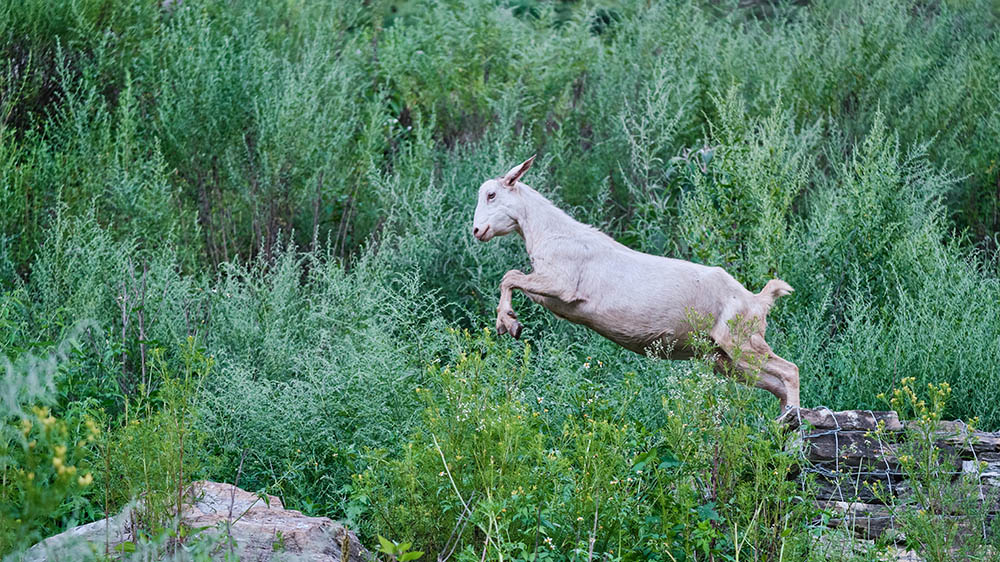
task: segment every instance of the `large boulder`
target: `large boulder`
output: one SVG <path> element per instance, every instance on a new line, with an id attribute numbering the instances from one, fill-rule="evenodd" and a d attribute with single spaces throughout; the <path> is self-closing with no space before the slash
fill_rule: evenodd
<path id="1" fill-rule="evenodd" d="M 192 530 L 200 530 L 197 534 L 201 540 L 214 539 L 213 556 L 221 558 L 231 553 L 243 561 L 300 560 L 315 562 L 360 562 L 372 559 L 371 555 L 360 543 L 356 535 L 337 522 L 325 517 L 308 517 L 298 511 L 285 509 L 280 499 L 274 496 L 261 497 L 229 484 L 201 481 L 194 483 L 187 489 L 181 515 L 181 525 Z M 24 560 L 32 562 L 82 560 L 133 541 L 133 523 L 132 510 L 127 508 L 118 516 L 76 527 L 38 543 L 26 552 Z"/>

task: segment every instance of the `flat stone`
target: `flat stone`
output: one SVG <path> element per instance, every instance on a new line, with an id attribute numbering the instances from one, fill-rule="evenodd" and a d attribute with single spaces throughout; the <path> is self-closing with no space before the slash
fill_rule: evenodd
<path id="1" fill-rule="evenodd" d="M 884 468 L 894 466 L 895 462 L 897 449 L 895 444 L 882 441 L 865 431 L 842 431 L 830 433 L 822 433 L 805 436 L 806 454 L 806 459 L 813 462 L 833 461 L 851 466 L 869 465 Z"/>
<path id="2" fill-rule="evenodd" d="M 895 529 L 895 521 L 890 511 L 885 505 L 856 502 L 828 501 L 817 501 L 819 508 L 832 510 L 834 516 L 829 521 L 828 525 L 834 527 L 841 527 L 851 532 L 856 536 L 863 539 L 876 539 L 888 530 Z"/>
<path id="3" fill-rule="evenodd" d="M 813 491 L 817 500 L 874 503 L 881 503 L 887 499 L 907 494 L 910 490 L 908 484 L 899 475 L 891 474 L 887 475 L 867 473 L 860 475 L 853 475 L 849 473 L 843 473 L 834 476 L 816 475 Z"/>
<path id="4" fill-rule="evenodd" d="M 950 438 L 946 438 L 945 442 L 961 447 L 966 454 L 973 452 L 977 454 L 1000 453 L 1000 433 L 994 432 L 987 432 L 973 431 L 970 439 L 960 435 Z"/>
<path id="5" fill-rule="evenodd" d="M 104 555 L 106 551 L 114 552 L 116 547 L 126 541 L 131 541 L 132 513 L 131 507 L 126 507 L 122 512 L 115 516 L 75 527 L 37 543 L 24 553 L 21 562 L 33 562 L 81 560 L 90 560 Z"/>
<path id="6" fill-rule="evenodd" d="M 367 553 L 354 533 L 329 518 L 305 516 L 299 511 L 285 509 L 278 497 L 266 496 L 267 500 L 228 484 L 202 481 L 190 485 L 187 494 L 191 501 L 183 510 L 182 523 L 193 528 L 208 527 L 218 529 L 217 533 L 229 533 L 237 545 L 236 552 L 242 560 L 268 560 L 280 558 L 279 553 L 291 555 L 295 558 L 319 562 L 360 562 L 366 559 Z M 348 550 L 348 556 L 341 557 L 342 547 Z"/>
<path id="7" fill-rule="evenodd" d="M 827 408 L 801 408 L 796 416 L 794 412 L 786 416 L 786 423 L 795 428 L 800 425 L 800 420 L 816 429 L 866 430 L 874 430 L 878 428 L 879 421 L 883 423 L 885 431 L 894 432 L 903 430 L 903 426 L 899 419 L 898 414 L 894 411 L 849 410 L 841 411 L 833 411 Z"/>

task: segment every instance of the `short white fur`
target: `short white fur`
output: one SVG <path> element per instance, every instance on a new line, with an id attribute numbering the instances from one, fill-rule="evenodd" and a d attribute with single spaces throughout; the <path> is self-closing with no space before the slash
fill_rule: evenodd
<path id="1" fill-rule="evenodd" d="M 522 328 L 511 306 L 512 292 L 515 288 L 560 317 L 588 327 L 624 347 L 638 353 L 653 353 L 666 358 L 682 359 L 694 356 L 689 338 L 695 328 L 691 324 L 692 318 L 710 319 L 709 336 L 716 345 L 716 370 L 752 383 L 778 397 L 782 411 L 799 407 L 799 371 L 796 365 L 776 355 L 764 339 L 766 316 L 776 298 L 791 293 L 793 289 L 781 279 L 770 280 L 759 294 L 751 293 L 723 269 L 634 251 L 592 227 L 576 221 L 535 190 L 519 180 L 534 162 L 534 156 L 500 177 L 487 180 L 480 186 L 473 224 L 473 235 L 482 242 L 514 232 L 522 236 L 533 268 L 530 274 L 510 269 L 501 279 L 496 324 L 497 333 L 520 337 Z M 739 327 L 739 334 L 733 335 L 732 327 Z"/>

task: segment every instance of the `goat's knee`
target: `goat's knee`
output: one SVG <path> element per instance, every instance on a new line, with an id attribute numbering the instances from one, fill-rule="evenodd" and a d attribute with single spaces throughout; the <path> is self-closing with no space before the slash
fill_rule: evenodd
<path id="1" fill-rule="evenodd" d="M 756 386 L 774 395 L 779 401 L 779 406 L 782 411 L 786 408 L 789 401 L 789 394 L 787 388 L 781 379 L 765 372 L 761 372 L 757 381 Z"/>
<path id="2" fill-rule="evenodd" d="M 724 351 L 727 356 L 732 357 L 735 344 L 729 329 L 725 322 L 717 322 L 709 332 L 709 336 L 716 345 Z"/>
<path id="3" fill-rule="evenodd" d="M 505 273 L 501 279 L 500 286 L 501 291 L 510 291 L 517 287 L 517 282 L 526 276 L 521 270 L 510 270 Z"/>

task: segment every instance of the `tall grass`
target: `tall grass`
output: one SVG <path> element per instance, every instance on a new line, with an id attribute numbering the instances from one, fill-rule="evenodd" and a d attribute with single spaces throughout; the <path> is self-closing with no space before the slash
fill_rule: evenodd
<path id="1" fill-rule="evenodd" d="M 771 313 L 769 338 L 778 353 L 800 364 L 804 404 L 867 409 L 904 378 L 951 384 L 946 417 L 978 418 L 985 429 L 1000 429 L 1000 366 L 997 179 L 1000 87 L 998 13 L 992 2 L 855 2 L 761 7 L 687 1 L 661 3 L 407 0 L 368 3 L 264 2 L 142 3 L 82 0 L 61 11 L 41 2 L 0 2 L 0 350 L 6 359 L 3 470 L 16 471 L 32 458 L 20 424 L 42 414 L 66 424 L 66 443 L 87 441 L 86 419 L 101 420 L 102 437 L 81 447 L 80 460 L 98 468 L 109 453 L 137 455 L 128 438 L 147 444 L 151 462 L 191 467 L 184 475 L 233 480 L 280 495 L 289 507 L 351 520 L 367 534 L 420 535 L 423 549 L 443 546 L 458 514 L 432 520 L 434 508 L 458 508 L 449 485 L 442 490 L 428 433 L 458 382 L 442 375 L 443 365 L 468 367 L 470 349 L 489 352 L 475 368 L 479 406 L 518 428 L 511 447 L 540 487 L 518 525 L 479 520 L 461 548 L 482 548 L 486 534 L 507 533 L 494 552 L 532 551 L 539 508 L 570 532 L 545 530 L 562 550 L 600 548 L 623 558 L 696 552 L 732 555 L 753 537 L 759 559 L 811 553 L 807 515 L 779 503 L 749 505 L 761 470 L 782 470 L 776 437 L 760 437 L 746 466 L 731 447 L 766 429 L 755 422 L 778 413 L 760 393 L 736 395 L 708 419 L 684 404 L 700 396 L 685 377 L 707 384 L 691 365 L 648 362 L 517 297 L 533 359 L 521 366 L 501 357 L 525 352 L 521 343 L 475 339 L 457 344 L 454 331 L 492 325 L 498 280 L 507 269 L 531 267 L 516 237 L 479 244 L 469 234 L 475 189 L 483 180 L 538 152 L 528 182 L 580 220 L 595 224 L 636 249 L 725 267 L 753 291 L 778 275 L 797 289 Z M 621 495 L 614 508 L 644 513 L 647 519 L 611 514 L 595 505 L 596 474 L 578 450 L 587 438 L 601 448 L 600 458 L 625 477 L 641 454 L 667 459 L 662 440 L 685 468 L 731 464 L 730 481 L 705 486 L 693 473 L 667 471 L 639 495 Z M 53 488 L 53 516 L 21 520 L 32 539 L 105 512 L 117 509 L 142 489 L 137 464 L 115 475 L 94 470 L 95 486 Z M 168 380 L 185 369 L 189 340 L 211 364 L 198 385 L 186 466 L 176 463 L 176 439 L 152 439 L 180 399 Z M 459 421 L 449 425 L 442 452 L 484 462 L 500 456 Z M 623 536 L 644 537 L 627 551 L 576 522 L 594 513 Z M 498 489 L 481 466 L 456 486 L 462 494 Z M 43 379 L 25 379 L 27 357 L 47 356 L 61 349 Z M 719 421 L 717 450 L 685 432 Z M 17 520 L 15 499 L 4 495 L 4 525 Z M 551 462 L 543 452 L 553 447 L 570 455 Z M 793 538 L 764 536 L 777 525 Z M 592 398 L 601 416 L 578 408 Z M 715 507 L 691 501 L 715 493 Z"/>

